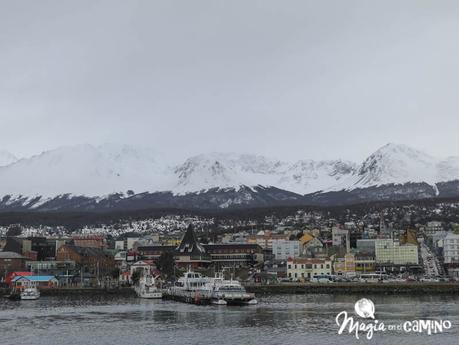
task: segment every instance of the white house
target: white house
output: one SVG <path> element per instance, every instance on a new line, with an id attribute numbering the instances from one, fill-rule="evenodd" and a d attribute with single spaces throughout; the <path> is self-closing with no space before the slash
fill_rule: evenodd
<path id="1" fill-rule="evenodd" d="M 455 263 L 459 263 L 459 234 L 450 233 L 449 232 L 443 240 L 443 247 L 444 263 L 447 264 Z"/>

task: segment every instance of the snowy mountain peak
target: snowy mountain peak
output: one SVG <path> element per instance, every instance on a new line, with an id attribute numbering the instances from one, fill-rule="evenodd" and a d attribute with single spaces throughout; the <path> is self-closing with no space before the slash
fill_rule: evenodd
<path id="1" fill-rule="evenodd" d="M 389 143 L 376 151 L 372 154 L 361 164 L 353 175 L 345 179 L 340 183 L 327 190 L 339 190 L 343 189 L 350 190 L 357 188 L 363 188 L 388 184 L 404 184 L 409 182 L 416 183 L 424 182 L 433 186 L 438 182 L 451 181 L 459 178 L 459 158 L 451 157 L 446 160 L 434 157 L 422 151 L 406 145 Z"/>
<path id="2" fill-rule="evenodd" d="M 3 195 L 7 194 L 32 196 L 37 195 L 48 197 L 69 193 L 75 195 L 98 196 L 132 190 L 140 192 L 157 190 L 172 184 L 167 181 L 170 175 L 166 167 L 162 166 L 151 151 L 138 149 L 126 146 L 106 145 L 96 146 L 85 144 L 84 145 L 66 146 L 44 152 L 26 159 L 22 159 L 0 170 L 0 189 Z"/>
<path id="3" fill-rule="evenodd" d="M 433 157 L 422 151 L 404 144 L 389 143 L 376 150 L 369 158 L 372 156 L 377 156 L 381 157 L 403 159 L 428 160 L 432 160 Z"/>
<path id="4" fill-rule="evenodd" d="M 433 157 L 423 152 L 405 145 L 387 144 L 379 149 L 367 158 L 362 164 L 358 170 L 358 175 L 359 179 L 357 183 L 363 185 L 377 185 L 389 183 L 416 182 L 426 182 L 431 183 L 435 182 L 435 167 L 437 160 Z"/>
<path id="5" fill-rule="evenodd" d="M 271 185 L 274 181 L 273 177 L 284 164 L 278 161 L 273 161 L 263 156 L 246 154 L 224 153 L 214 153 L 197 155 L 188 159 L 180 166 L 176 167 L 175 172 L 178 180 L 177 185 L 172 189 L 176 193 L 183 193 L 201 191 L 216 188 L 237 188 L 244 186 Z"/>

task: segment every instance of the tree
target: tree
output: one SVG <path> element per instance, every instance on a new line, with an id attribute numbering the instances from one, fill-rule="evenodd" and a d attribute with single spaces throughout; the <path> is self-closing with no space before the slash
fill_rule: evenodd
<path id="1" fill-rule="evenodd" d="M 134 271 L 132 275 L 131 276 L 131 280 L 134 285 L 137 285 L 139 281 L 141 276 L 140 271 Z"/>
<path id="2" fill-rule="evenodd" d="M 20 225 L 11 225 L 8 229 L 7 233 L 6 234 L 7 237 L 13 237 L 18 236 L 22 234 L 22 229 Z"/>
<path id="3" fill-rule="evenodd" d="M 120 269 L 118 268 L 116 268 L 112 270 L 110 274 L 110 276 L 114 279 L 118 279 L 120 274 Z"/>
<path id="4" fill-rule="evenodd" d="M 173 276 L 174 275 L 174 271 L 175 261 L 173 254 L 169 252 L 165 252 L 160 255 L 160 256 L 157 262 L 158 269 L 160 270 L 163 277 L 166 280 Z"/>

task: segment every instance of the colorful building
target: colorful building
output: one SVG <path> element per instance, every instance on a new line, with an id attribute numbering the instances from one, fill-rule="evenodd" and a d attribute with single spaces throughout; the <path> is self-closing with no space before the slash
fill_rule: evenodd
<path id="1" fill-rule="evenodd" d="M 374 272 L 376 267 L 375 258 L 373 254 L 365 253 L 359 253 L 355 254 L 355 267 L 356 273 L 357 275 L 361 274 L 370 273 Z"/>
<path id="2" fill-rule="evenodd" d="M 355 258 L 354 254 L 349 253 L 344 255 L 344 257 L 341 257 L 335 258 L 333 265 L 334 268 L 334 272 L 336 275 L 353 276 L 356 274 L 356 267 Z"/>
<path id="3" fill-rule="evenodd" d="M 36 287 L 42 289 L 58 287 L 59 283 L 57 278 L 53 276 L 16 276 L 12 281 L 12 285 L 17 289 L 22 289 L 32 287 Z"/>

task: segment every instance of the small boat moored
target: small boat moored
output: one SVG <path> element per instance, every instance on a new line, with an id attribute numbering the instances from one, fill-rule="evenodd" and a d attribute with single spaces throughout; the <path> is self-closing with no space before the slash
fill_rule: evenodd
<path id="1" fill-rule="evenodd" d="M 156 286 L 156 282 L 154 277 L 150 275 L 148 275 L 140 278 L 138 285 L 135 288 L 136 294 L 137 292 L 138 297 L 146 299 L 158 299 L 162 298 L 162 293 L 160 289 Z"/>
<path id="2" fill-rule="evenodd" d="M 25 288 L 20 294 L 20 299 L 23 300 L 36 300 L 40 297 L 40 293 L 38 289 L 35 287 L 28 287 L 30 288 Z"/>

